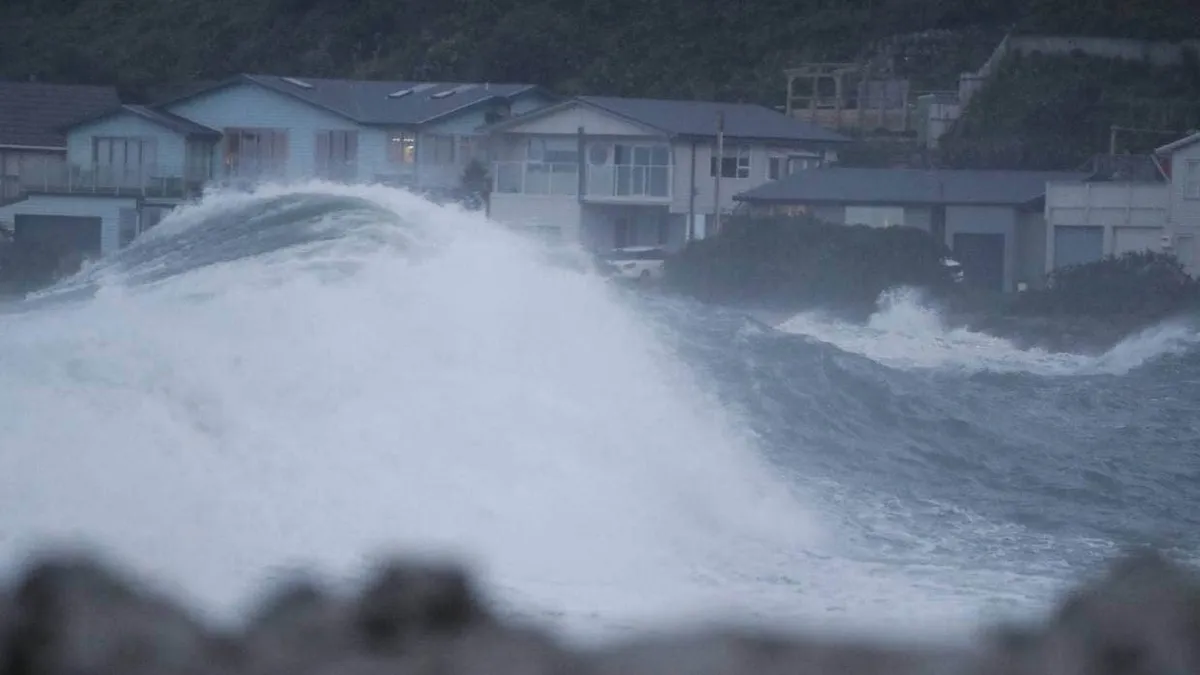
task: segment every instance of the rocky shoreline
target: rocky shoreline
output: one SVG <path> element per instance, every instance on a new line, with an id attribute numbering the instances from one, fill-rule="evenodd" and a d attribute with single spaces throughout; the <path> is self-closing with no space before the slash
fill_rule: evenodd
<path id="1" fill-rule="evenodd" d="M 546 633 L 502 621 L 480 600 L 471 581 L 460 569 L 394 561 L 378 568 L 357 591 L 345 597 L 315 585 L 298 582 L 275 590 L 235 634 L 209 628 L 185 608 L 91 558 L 80 556 L 50 556 L 32 563 L 11 588 L 0 591 L 0 670 L 5 675 L 410 675 L 558 675 L 724 674 L 783 675 L 1180 675 L 1200 672 L 1200 583 L 1192 572 L 1155 554 L 1140 554 L 1117 561 L 1105 576 L 1081 585 L 1041 624 L 987 630 L 974 644 L 951 647 L 913 646 L 717 628 L 637 640 L 584 650 L 570 648 Z"/>

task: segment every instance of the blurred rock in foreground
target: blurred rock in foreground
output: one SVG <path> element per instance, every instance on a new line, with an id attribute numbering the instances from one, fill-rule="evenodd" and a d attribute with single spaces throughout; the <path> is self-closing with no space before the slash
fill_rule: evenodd
<path id="1" fill-rule="evenodd" d="M 997 628 L 974 644 L 955 649 L 889 645 L 721 629 L 634 641 L 584 652 L 570 650 L 546 634 L 501 622 L 482 604 L 469 579 L 459 570 L 397 562 L 379 568 L 354 597 L 342 597 L 299 581 L 275 591 L 248 620 L 240 635 L 221 634 L 205 626 L 184 609 L 85 557 L 49 557 L 29 566 L 14 588 L 0 591 L 0 675 L 434 675 L 582 674 L 589 675 L 693 674 L 812 675 L 1183 675 L 1200 673 L 1200 585 L 1191 573 L 1156 555 L 1145 554 L 1118 561 L 1106 576 L 1071 593 L 1043 624 Z"/>

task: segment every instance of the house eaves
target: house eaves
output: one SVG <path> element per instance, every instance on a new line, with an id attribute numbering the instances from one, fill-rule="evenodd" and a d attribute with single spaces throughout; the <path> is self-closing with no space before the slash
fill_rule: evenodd
<path id="1" fill-rule="evenodd" d="M 669 131 L 646 123 L 628 116 L 591 103 L 576 96 L 559 103 L 532 111 L 521 115 L 508 118 L 492 124 L 483 126 L 478 129 L 487 133 L 500 132 L 517 125 L 552 115 L 575 106 L 582 106 L 606 116 L 612 117 L 645 129 L 655 134 L 671 138 L 677 136 Z"/>
<path id="2" fill-rule="evenodd" d="M 1200 131 L 1196 131 L 1182 138 L 1155 149 L 1155 155 L 1163 155 L 1170 154 L 1199 142 L 1200 142 Z"/>
<path id="3" fill-rule="evenodd" d="M 195 137 L 220 138 L 220 132 L 187 119 L 168 112 L 138 105 L 125 104 L 96 115 L 61 126 L 57 130 L 65 133 L 81 126 L 92 124 L 117 115 L 126 113 L 136 116 L 166 129 L 186 136 Z"/>

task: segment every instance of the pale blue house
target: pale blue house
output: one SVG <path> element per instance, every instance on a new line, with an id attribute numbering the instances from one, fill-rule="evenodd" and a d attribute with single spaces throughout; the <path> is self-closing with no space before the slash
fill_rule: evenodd
<path id="1" fill-rule="evenodd" d="M 475 84 L 332 80 L 252 75 L 241 75 L 158 105 L 160 111 L 219 132 L 221 140 L 210 148 L 212 178 L 236 180 L 325 178 L 330 180 L 383 182 L 426 189 L 457 187 L 465 166 L 473 159 L 486 160 L 477 130 L 486 123 L 540 108 L 558 100 L 551 93 L 531 84 Z M 177 152 L 167 156 L 172 163 L 200 168 L 205 150 L 200 144 L 173 143 Z"/>
<path id="2" fill-rule="evenodd" d="M 555 103 L 559 98 L 535 85 L 515 84 L 332 80 L 243 74 L 195 89 L 154 106 L 118 105 L 56 130 L 66 135 L 67 152 L 19 188 L 19 194 L 0 204 L 0 223 L 16 222 L 45 231 L 64 232 L 65 240 L 87 239 L 91 250 L 104 256 L 126 245 L 136 234 L 158 222 L 166 211 L 212 183 L 251 183 L 265 180 L 292 181 L 316 178 L 345 182 L 379 182 L 430 191 L 455 189 L 471 160 L 488 161 L 480 127 Z"/>

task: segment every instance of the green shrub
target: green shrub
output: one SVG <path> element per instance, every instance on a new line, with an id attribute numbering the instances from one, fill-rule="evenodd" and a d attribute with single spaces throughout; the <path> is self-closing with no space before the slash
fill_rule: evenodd
<path id="1" fill-rule="evenodd" d="M 954 286 L 950 273 L 941 262 L 947 251 L 924 230 L 902 226 L 879 228 L 831 224 L 808 217 L 766 217 L 736 216 L 725 223 L 721 235 L 692 242 L 666 264 L 665 282 L 667 287 L 708 301 L 783 304 L 794 306 L 817 306 L 871 312 L 881 291 L 903 285 L 942 290 Z"/>
<path id="2" fill-rule="evenodd" d="M 1013 300 L 1012 308 L 1016 313 L 1069 316 L 1126 316 L 1154 320 L 1181 312 L 1195 305 L 1200 296 L 1200 284 L 1187 274 L 1182 264 L 1171 254 L 1147 251 L 1138 251 L 1108 257 L 1096 262 L 1065 267 L 1054 271 L 1048 276 L 1048 289 L 1025 292 Z"/>

